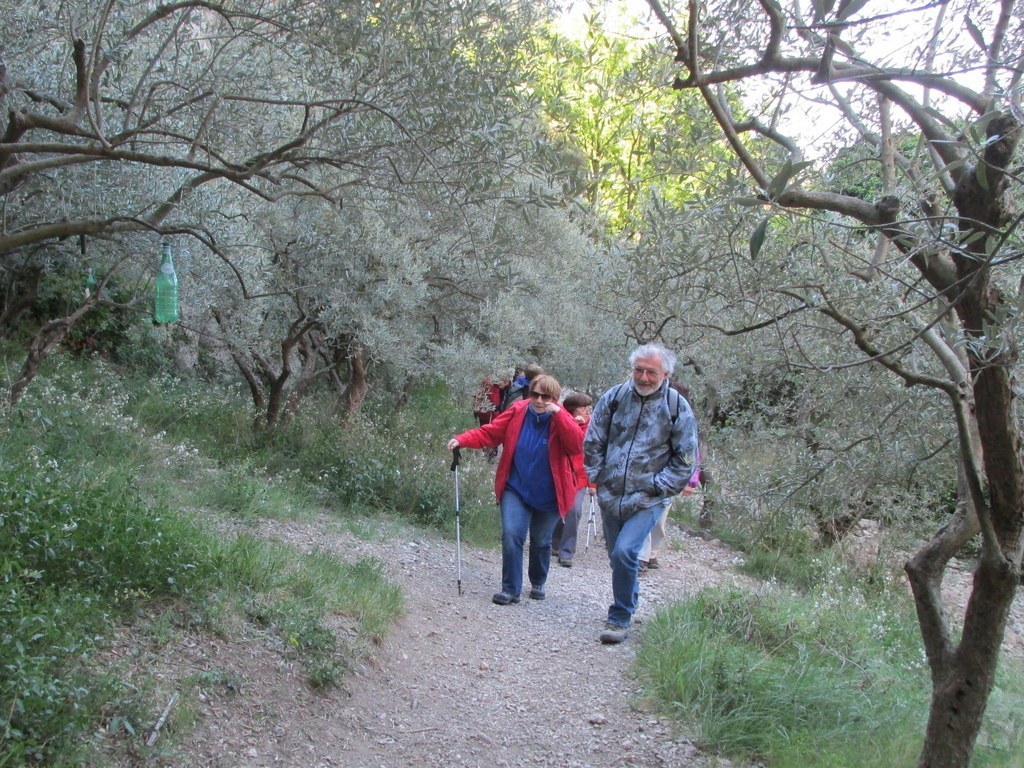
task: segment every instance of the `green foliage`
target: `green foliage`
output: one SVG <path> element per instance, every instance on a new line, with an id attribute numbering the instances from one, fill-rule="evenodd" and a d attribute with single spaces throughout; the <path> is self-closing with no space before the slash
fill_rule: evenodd
<path id="1" fill-rule="evenodd" d="M 758 756 L 773 766 L 878 766 L 909 765 L 904 750 L 908 734 L 920 731 L 919 714 L 927 701 L 927 684 L 912 626 L 905 616 L 877 615 L 846 594 L 819 593 L 812 599 L 764 593 L 756 595 L 710 591 L 663 612 L 645 630 L 637 664 L 646 682 L 665 706 L 697 727 L 702 741 L 730 755 Z"/>
<path id="2" fill-rule="evenodd" d="M 568 156 L 567 185 L 581 188 L 583 198 L 601 213 L 611 232 L 632 232 L 643 228 L 643 209 L 653 197 L 679 207 L 707 192 L 724 155 L 713 137 L 714 130 L 706 114 L 694 107 L 700 102 L 693 95 L 656 87 L 652 82 L 671 79 L 670 70 L 659 67 L 660 47 L 644 43 L 633 35 L 617 33 L 609 15 L 599 10 L 585 16 L 585 27 L 575 39 L 550 30 L 536 40 L 541 55 L 531 83 L 531 91 L 542 105 L 547 130 Z"/>
<path id="3" fill-rule="evenodd" d="M 211 599 L 227 583 L 244 598 L 230 601 L 248 617 L 280 635 L 288 652 L 304 664 L 313 685 L 332 685 L 366 644 L 379 642 L 403 607 L 399 591 L 387 583 L 378 562 L 362 561 L 349 565 L 321 552 L 305 556 L 243 536 L 223 546 L 186 518 L 145 507 L 120 485 L 74 489 L 45 468 L 8 465 L 0 481 L 1 564 L 4 601 L 0 613 L 0 664 L 5 672 L 0 698 L 4 712 L 9 712 L 0 764 L 63 760 L 81 735 L 92 730 L 101 710 L 125 713 L 139 705 L 126 698 L 113 672 L 88 672 L 90 662 L 113 622 L 127 620 L 127 612 L 171 596 L 195 601 L 195 614 L 211 619 L 224 598 Z M 326 624 L 330 615 L 346 616 L 353 626 L 353 642 L 341 642 Z M 125 728 L 140 720 L 120 714 Z M 223 614 L 216 624 L 226 625 Z"/>
<path id="4" fill-rule="evenodd" d="M 461 417 L 445 387 L 438 385 L 415 390 L 406 406 L 398 410 L 387 401 L 368 401 L 361 412 L 340 425 L 337 415 L 311 407 L 275 430 L 260 429 L 240 391 L 165 378 L 153 385 L 139 386 L 126 399 L 126 410 L 146 428 L 164 435 L 174 447 L 166 450 L 186 462 L 196 452 L 223 465 L 205 484 L 190 486 L 187 504 L 204 503 L 234 516 L 295 516 L 312 504 L 329 504 L 345 519 L 384 511 L 447 533 L 454 531 L 454 499 L 451 454 L 444 448 L 450 436 L 471 426 L 468 414 Z M 482 457 L 468 452 L 460 469 L 462 533 L 466 540 L 490 544 L 498 540 L 500 528 L 493 495 L 493 469 Z M 151 477 L 148 485 L 159 484 Z"/>
<path id="5" fill-rule="evenodd" d="M 196 391 L 170 379 L 159 382 L 163 409 L 140 394 L 153 389 L 149 380 L 121 380 L 100 362 L 55 357 L 30 393 L 6 414 L 0 451 L 0 706 L 4 716 L 0 764 L 96 765 L 98 751 L 137 750 L 144 723 L 152 723 L 166 699 L 150 682 L 125 680 L 125 670 L 106 667 L 102 653 L 114 628 L 129 628 L 156 644 L 169 643 L 185 624 L 228 636 L 254 621 L 281 639 L 280 648 L 303 665 L 312 685 L 333 685 L 369 644 L 379 643 L 402 608 L 402 598 L 376 561 L 345 562 L 325 551 L 304 555 L 245 536 L 223 540 L 183 510 L 205 499 L 216 499 L 218 511 L 242 517 L 293 512 L 312 504 L 287 474 L 261 480 L 262 469 L 232 443 L 216 452 L 216 463 L 176 434 L 184 419 L 166 419 L 167 404 L 192 404 L 197 412 L 186 414 L 199 441 L 213 450 L 227 435 L 225 423 L 249 425 L 245 409 L 220 397 L 195 398 Z M 127 404 L 168 430 L 154 433 L 122 410 Z M 331 628 L 340 618 L 349 630 L 340 634 Z M 241 419 L 225 419 L 237 410 Z"/>
<path id="6" fill-rule="evenodd" d="M 115 617 L 132 605 L 155 598 L 201 593 L 211 588 L 222 568 L 216 543 L 189 522 L 165 511 L 144 508 L 121 477 L 90 485 L 62 477 L 57 460 L 31 456 L 21 461 L 5 452 L 0 473 L 0 579 L 4 590 L 0 618 L 0 666 L 4 671 L 0 692 L 0 710 L 7 714 L 0 763 L 48 762 L 88 732 L 103 704 L 118 698 L 114 678 L 106 674 L 90 675 L 83 669 Z"/>
<path id="7" fill-rule="evenodd" d="M 215 461 L 237 461 L 244 458 L 255 447 L 257 436 L 254 426 L 255 417 L 241 392 L 229 386 L 211 387 L 208 383 L 163 375 L 144 386 L 131 387 L 125 405 L 125 413 L 138 420 L 146 429 L 166 435 L 170 440 L 187 442 Z"/>
<path id="8" fill-rule="evenodd" d="M 294 519 L 303 517 L 307 511 L 316 505 L 308 487 L 299 482 L 280 476 L 269 476 L 250 459 L 244 459 L 238 464 L 227 464 L 219 471 L 211 474 L 208 481 L 188 495 L 188 503 L 215 510 L 229 516 L 241 519 Z"/>
<path id="9" fill-rule="evenodd" d="M 708 746 L 734 757 L 754 758 L 766 765 L 797 768 L 912 766 L 916 761 L 923 716 L 929 696 L 929 683 L 909 597 L 899 587 L 869 599 L 873 590 L 836 565 L 818 564 L 816 586 L 801 595 L 768 588 L 752 593 L 714 589 L 662 611 L 645 627 L 636 665 L 648 689 L 669 712 L 697 730 L 698 738 Z M 1012 710 L 1022 702 L 1019 663 L 1010 661 L 1001 674 L 976 758 L 977 765 L 1009 767 L 1024 741 L 1024 727 Z"/>
<path id="10" fill-rule="evenodd" d="M 443 531 L 454 531 L 454 487 L 451 457 L 445 446 L 454 432 L 432 427 L 425 431 L 415 406 L 386 418 L 365 412 L 349 420 L 344 430 L 332 430 L 331 440 L 322 440 L 308 446 L 305 452 L 308 470 L 316 473 L 317 480 L 342 506 L 360 509 L 387 509 L 410 521 Z M 482 455 L 460 465 L 461 514 L 464 536 L 476 541 L 479 528 L 493 534 L 494 526 L 485 524 L 493 514 L 493 490 L 490 494 L 490 511 L 481 504 L 481 484 L 493 478 L 492 467 L 483 466 Z M 415 393 L 413 400 L 431 401 L 437 392 Z"/>
<path id="11" fill-rule="evenodd" d="M 241 584 L 253 591 L 245 609 L 249 617 L 261 625 L 271 627 L 283 639 L 288 654 L 301 660 L 313 686 L 322 687 L 337 683 L 348 667 L 351 659 L 361 654 L 368 643 L 379 643 L 389 631 L 391 624 L 403 611 L 401 591 L 387 583 L 379 561 L 363 560 L 348 564 L 325 552 L 314 552 L 297 560 L 291 548 L 270 546 L 258 540 L 241 537 L 232 544 L 229 552 Z M 353 642 L 346 642 L 325 621 L 331 615 L 344 616 L 352 628 Z"/>
<path id="12" fill-rule="evenodd" d="M 859 198 L 873 202 L 877 201 L 886 191 L 883 187 L 882 176 L 880 168 L 881 160 L 877 148 L 872 146 L 869 142 L 862 140 L 849 146 L 843 147 L 837 150 L 825 174 L 824 183 L 834 192 Z M 923 144 L 918 136 L 911 134 L 897 136 L 894 149 L 906 157 L 911 158 L 922 151 Z"/>
<path id="13" fill-rule="evenodd" d="M 139 347 L 155 345 L 149 327 L 149 319 L 146 310 L 130 307 L 138 298 L 132 289 L 114 275 L 104 286 L 103 300 L 87 313 L 69 333 L 65 341 L 66 346 L 73 351 L 81 353 L 97 353 L 102 354 L 119 363 L 130 364 L 146 356 Z M 71 273 L 70 285 L 63 286 L 71 294 L 65 299 L 78 300 L 81 294 L 83 281 L 77 273 Z M 43 308 L 43 317 L 56 316 L 58 307 Z M 161 355 L 153 359 L 167 359 Z"/>
<path id="14" fill-rule="evenodd" d="M 72 484 L 44 464 L 11 461 L 9 456 L 0 476 L 0 522 L 6 532 L 4 555 L 10 573 L 20 573 L 35 590 L 59 589 L 63 584 L 73 583 L 86 590 L 112 595 L 124 590 L 140 590 L 147 594 L 179 594 L 212 579 L 218 567 L 209 541 L 195 525 L 159 509 L 145 510 L 124 477 L 109 476 L 99 485 Z"/>

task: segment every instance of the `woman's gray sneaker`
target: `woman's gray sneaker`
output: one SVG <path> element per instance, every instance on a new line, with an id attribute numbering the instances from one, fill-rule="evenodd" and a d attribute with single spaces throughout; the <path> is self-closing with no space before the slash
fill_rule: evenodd
<path id="1" fill-rule="evenodd" d="M 517 603 L 521 600 L 518 595 L 513 595 L 502 592 L 493 594 L 492 598 L 492 602 L 498 605 L 507 605 Z"/>

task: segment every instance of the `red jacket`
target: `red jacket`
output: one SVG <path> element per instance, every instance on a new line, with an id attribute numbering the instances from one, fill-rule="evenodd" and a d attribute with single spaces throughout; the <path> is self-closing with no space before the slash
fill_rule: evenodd
<path id="1" fill-rule="evenodd" d="M 577 489 L 577 481 L 572 460 L 574 456 L 582 456 L 583 431 L 563 407 L 551 417 L 548 448 L 549 461 L 555 488 L 559 514 L 564 518 L 572 507 Z M 461 447 L 478 448 L 503 446 L 495 476 L 495 493 L 499 503 L 510 473 L 514 453 L 530 401 L 521 399 L 494 417 L 493 421 L 478 428 L 469 430 L 455 436 Z"/>

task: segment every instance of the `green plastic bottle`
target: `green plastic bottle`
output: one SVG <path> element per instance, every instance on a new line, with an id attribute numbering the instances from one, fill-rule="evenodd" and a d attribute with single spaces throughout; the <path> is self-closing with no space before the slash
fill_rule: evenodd
<path id="1" fill-rule="evenodd" d="M 87 271 L 84 289 L 84 296 L 87 300 L 94 293 L 97 283 L 93 273 L 93 270 L 90 266 Z"/>
<path id="2" fill-rule="evenodd" d="M 155 282 L 155 294 L 154 323 L 161 324 L 176 323 L 180 320 L 179 305 L 178 284 L 172 256 L 171 244 L 168 238 L 163 238 L 161 246 L 162 253 L 160 267 Z"/>

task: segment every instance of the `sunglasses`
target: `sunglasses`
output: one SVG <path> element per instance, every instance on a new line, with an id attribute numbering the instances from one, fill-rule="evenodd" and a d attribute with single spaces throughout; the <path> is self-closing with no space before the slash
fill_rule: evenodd
<path id="1" fill-rule="evenodd" d="M 545 402 L 551 401 L 554 399 L 552 395 L 538 392 L 536 391 L 532 391 L 528 394 L 531 399 L 538 398 Z"/>

